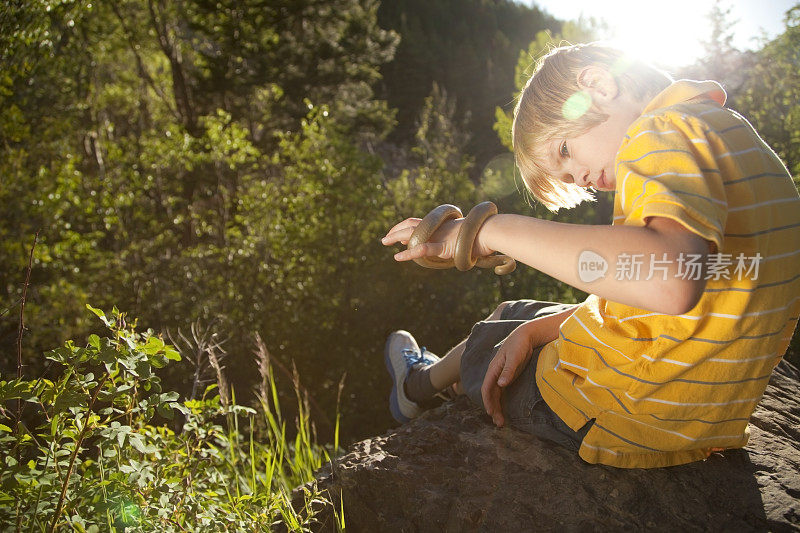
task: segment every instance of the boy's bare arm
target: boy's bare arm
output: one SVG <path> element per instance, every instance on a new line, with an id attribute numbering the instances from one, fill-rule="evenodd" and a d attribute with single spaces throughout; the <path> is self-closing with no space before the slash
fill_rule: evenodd
<path id="1" fill-rule="evenodd" d="M 651 217 L 646 227 L 567 224 L 512 214 L 498 214 L 487 220 L 478 237 L 481 247 L 503 253 L 576 288 L 619 303 L 668 314 L 680 314 L 690 311 L 700 299 L 705 286 L 704 273 L 695 279 L 678 276 L 678 254 L 701 254 L 703 262 L 713 244 L 684 228 L 680 223 L 664 217 Z M 587 249 L 603 257 L 609 266 L 605 276 L 585 283 L 579 276 L 579 256 Z M 644 254 L 638 279 L 617 279 L 618 258 L 623 254 Z M 659 261 L 667 253 L 666 274 L 656 271 L 649 281 L 650 253 Z"/>
<path id="2" fill-rule="evenodd" d="M 550 342 L 558 338 L 561 324 L 573 314 L 577 310 L 577 306 L 561 312 L 545 316 L 528 321 L 524 325 L 525 329 L 529 332 L 533 347 L 539 346 Z"/>

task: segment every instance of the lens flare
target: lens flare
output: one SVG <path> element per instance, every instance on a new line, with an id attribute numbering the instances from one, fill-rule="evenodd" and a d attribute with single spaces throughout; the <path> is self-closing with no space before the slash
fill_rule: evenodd
<path id="1" fill-rule="evenodd" d="M 141 516 L 141 510 L 137 504 L 128 500 L 120 500 L 118 509 L 121 522 L 126 526 L 137 524 L 139 523 Z"/>
<path id="2" fill-rule="evenodd" d="M 481 190 L 483 195 L 488 198 L 501 199 L 513 193 L 517 192 L 518 189 L 515 180 L 515 162 L 512 153 L 504 153 L 494 157 L 485 165 L 481 174 Z"/>
<path id="3" fill-rule="evenodd" d="M 578 91 L 568 98 L 562 106 L 562 116 L 568 120 L 576 120 L 585 114 L 591 106 L 592 102 L 591 96 L 585 91 Z"/>

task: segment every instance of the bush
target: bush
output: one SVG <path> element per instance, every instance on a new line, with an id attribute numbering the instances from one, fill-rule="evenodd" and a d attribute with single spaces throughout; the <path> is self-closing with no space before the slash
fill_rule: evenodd
<path id="1" fill-rule="evenodd" d="M 208 387 L 201 398 L 180 402 L 177 393 L 163 390 L 155 370 L 181 358 L 178 352 L 150 330 L 140 335 L 116 307 L 109 317 L 103 311 L 87 306 L 112 332 L 107 338 L 91 335 L 84 347 L 70 342 L 46 355 L 53 378 L 0 380 L 0 523 L 28 531 L 65 529 L 81 531 L 122 530 L 130 527 L 139 530 L 180 531 L 199 529 L 265 531 L 281 523 L 289 530 L 304 530 L 314 523 L 315 510 L 330 503 L 319 494 L 307 489 L 299 510 L 290 503 L 291 489 L 314 478 L 313 471 L 330 459 L 329 450 L 315 443 L 306 401 L 299 394 L 295 439 L 288 443 L 286 423 L 282 419 L 267 353 L 261 349 L 262 384 L 259 411 L 236 404 L 224 381 Z M 337 513 L 338 527 L 344 528 L 343 514 Z M 170 419 L 177 432 L 166 425 Z M 339 449 L 336 441 L 331 451 Z"/>

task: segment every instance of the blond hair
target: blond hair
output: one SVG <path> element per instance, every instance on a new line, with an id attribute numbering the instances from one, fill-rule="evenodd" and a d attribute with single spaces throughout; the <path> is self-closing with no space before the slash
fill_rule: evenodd
<path id="1" fill-rule="evenodd" d="M 571 208 L 586 200 L 595 201 L 594 196 L 575 183 L 565 183 L 551 176 L 541 165 L 545 147 L 552 139 L 579 136 L 609 118 L 592 105 L 591 98 L 578 84 L 578 76 L 582 69 L 589 65 L 602 66 L 613 75 L 622 93 L 626 93 L 637 99 L 651 98 L 667 87 L 673 81 L 669 75 L 646 63 L 629 58 L 620 50 L 598 43 L 556 47 L 537 62 L 533 73 L 520 94 L 514 113 L 512 140 L 516 162 L 526 187 L 532 196 L 554 212 L 563 207 Z"/>

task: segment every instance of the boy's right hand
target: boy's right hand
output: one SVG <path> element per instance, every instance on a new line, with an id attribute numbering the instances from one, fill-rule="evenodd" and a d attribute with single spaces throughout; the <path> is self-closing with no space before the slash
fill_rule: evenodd
<path id="1" fill-rule="evenodd" d="M 445 222 L 429 237 L 428 241 L 409 249 L 398 252 L 394 255 L 396 261 L 406 261 L 422 257 L 437 257 L 441 259 L 452 259 L 454 254 L 457 238 L 465 218 L 457 218 Z M 421 222 L 422 218 L 408 218 L 393 226 L 381 240 L 382 245 L 390 246 L 396 243 L 407 245 L 410 238 L 416 228 Z M 495 251 L 488 249 L 480 241 L 480 232 L 472 250 L 473 257 L 481 257 L 491 255 Z"/>
<path id="2" fill-rule="evenodd" d="M 515 380 L 530 358 L 535 347 L 535 336 L 530 321 L 517 327 L 503 342 L 500 348 L 488 367 L 481 389 L 483 403 L 486 411 L 492 418 L 495 425 L 499 427 L 503 426 L 505 422 L 502 406 L 502 399 L 503 389 Z"/>

